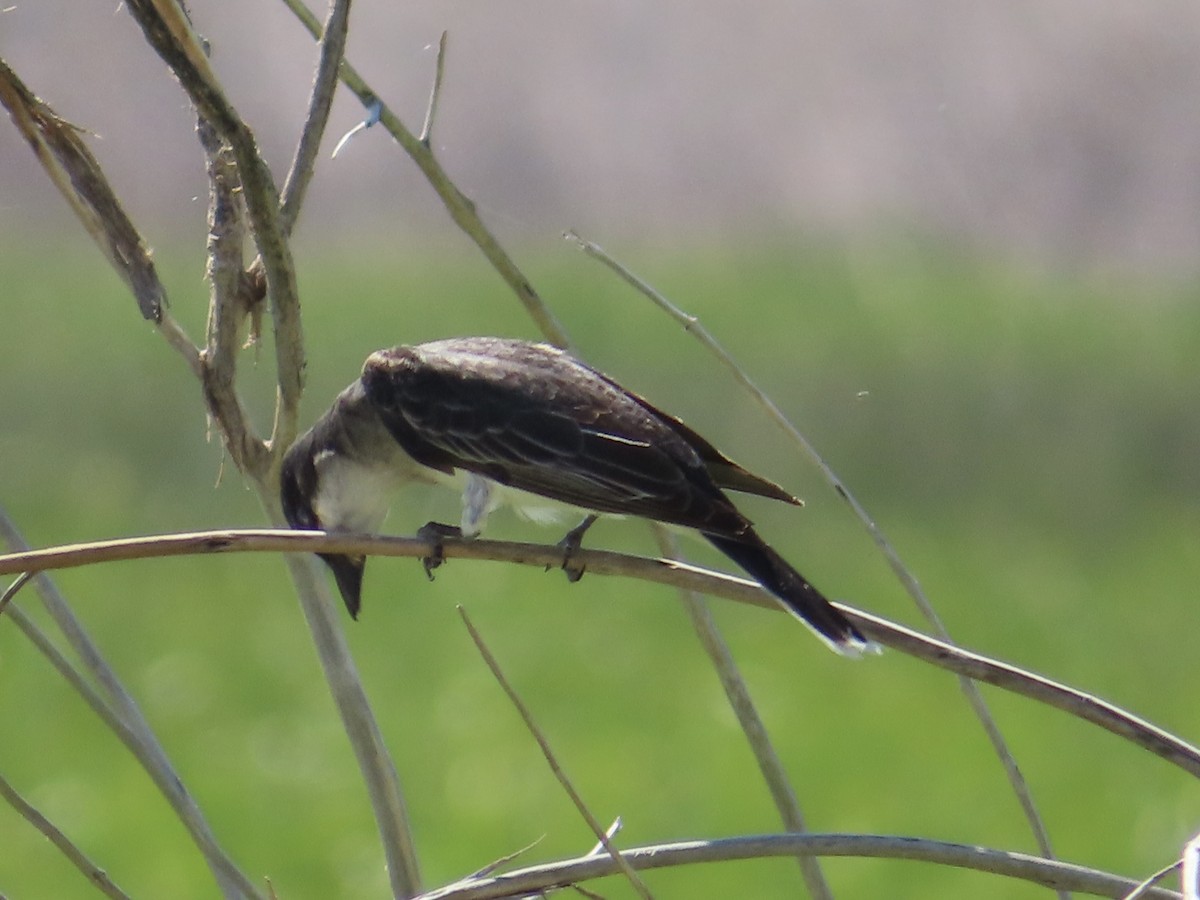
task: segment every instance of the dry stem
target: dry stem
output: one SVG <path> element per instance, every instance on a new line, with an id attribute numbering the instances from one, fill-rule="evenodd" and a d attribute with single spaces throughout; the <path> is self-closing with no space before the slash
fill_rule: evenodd
<path id="1" fill-rule="evenodd" d="M 1104 700 L 1013 665 L 966 650 L 842 604 L 836 604 L 870 639 L 943 669 L 1017 693 L 1102 727 L 1200 779 L 1200 749 Z M 74 567 L 109 561 L 240 551 L 265 552 L 316 552 L 424 558 L 435 550 L 428 541 L 417 538 L 362 536 L 286 530 L 224 530 L 123 539 L 57 547 L 0 556 L 0 575 Z M 589 575 L 623 576 L 703 593 L 781 612 L 779 603 L 755 582 L 666 559 L 651 559 L 613 552 L 580 548 L 572 557 L 585 567 Z M 440 544 L 445 558 L 483 559 L 549 568 L 560 565 L 563 551 L 557 545 L 445 538 Z"/>
<path id="2" fill-rule="evenodd" d="M 1114 898 L 1124 897 L 1137 884 L 1131 879 L 1086 867 L 1014 852 L 903 836 L 805 833 L 801 834 L 777 834 L 679 842 L 622 850 L 623 858 L 637 870 L 710 862 L 767 858 L 803 854 L 826 856 L 913 860 L 981 871 L 1066 891 L 1076 891 Z M 606 856 L 589 856 L 534 866 L 482 879 L 465 881 L 423 894 L 418 900 L 495 900 L 523 896 L 617 873 L 614 862 Z M 1157 900 L 1181 900 L 1181 894 L 1153 887 L 1143 896 Z"/>
<path id="3" fill-rule="evenodd" d="M 514 689 L 461 604 L 457 609 L 473 641 L 494 678 L 518 712 L 530 733 L 534 738 L 556 779 L 603 848 L 640 897 L 644 900 L 653 900 L 653 896 L 647 887 L 628 864 L 623 861 L 621 853 L 611 842 L 609 833 L 597 821 L 560 765 L 546 737 L 536 723 L 531 712 Z"/>

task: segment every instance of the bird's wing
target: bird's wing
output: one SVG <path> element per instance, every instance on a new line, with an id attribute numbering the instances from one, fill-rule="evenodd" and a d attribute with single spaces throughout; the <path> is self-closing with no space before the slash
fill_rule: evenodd
<path id="1" fill-rule="evenodd" d="M 490 338 L 466 338 L 380 351 L 368 358 L 361 378 L 368 398 L 397 442 L 420 463 L 445 471 L 461 467 L 504 484 L 587 509 L 640 516 L 730 536 L 741 534 L 750 525 L 715 484 L 707 467 L 716 451 L 702 442 L 703 455 L 657 411 L 606 378 L 550 346 Z"/>
<path id="2" fill-rule="evenodd" d="M 621 391 L 673 430 L 697 453 L 715 484 L 720 488 L 753 494 L 799 506 L 804 505 L 802 501 L 774 482 L 751 472 L 729 458 L 678 418 L 662 411 L 641 396 L 622 387 L 600 372 L 595 374 Z"/>

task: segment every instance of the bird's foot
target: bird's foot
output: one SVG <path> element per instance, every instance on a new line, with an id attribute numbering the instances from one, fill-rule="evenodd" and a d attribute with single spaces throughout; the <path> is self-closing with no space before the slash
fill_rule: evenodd
<path id="1" fill-rule="evenodd" d="M 462 530 L 457 526 L 430 521 L 417 530 L 417 537 L 429 543 L 431 547 L 431 553 L 421 559 L 422 564 L 427 577 L 430 581 L 434 580 L 433 570 L 441 566 L 445 560 L 443 541 L 448 537 L 460 539 L 463 537 Z"/>
<path id="2" fill-rule="evenodd" d="M 562 551 L 562 559 L 560 567 L 565 574 L 569 582 L 573 583 L 582 579 L 586 566 L 572 562 L 573 555 L 580 548 L 584 534 L 598 518 L 595 514 L 590 514 L 578 525 L 570 530 L 557 545 Z"/>

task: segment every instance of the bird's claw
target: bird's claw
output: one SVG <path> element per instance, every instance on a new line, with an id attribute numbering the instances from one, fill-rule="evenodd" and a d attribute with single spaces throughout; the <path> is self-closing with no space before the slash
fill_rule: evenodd
<path id="1" fill-rule="evenodd" d="M 431 553 L 421 559 L 426 576 L 430 581 L 434 580 L 433 571 L 444 563 L 444 539 L 448 537 L 462 539 L 462 530 L 457 526 L 431 521 L 417 530 L 417 537 L 429 544 L 431 548 Z"/>
<path id="2" fill-rule="evenodd" d="M 585 564 L 576 564 L 572 562 L 573 555 L 580 548 L 584 534 L 596 520 L 597 516 L 593 514 L 587 516 L 580 524 L 570 530 L 557 545 L 562 551 L 562 558 L 560 567 L 570 583 L 575 583 L 581 579 L 586 569 Z"/>

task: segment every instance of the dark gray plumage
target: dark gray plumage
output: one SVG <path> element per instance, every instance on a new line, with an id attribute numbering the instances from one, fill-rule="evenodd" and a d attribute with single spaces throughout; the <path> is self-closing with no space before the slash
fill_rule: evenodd
<path id="1" fill-rule="evenodd" d="M 516 489 L 590 512 L 637 516 L 696 530 L 750 574 L 837 651 L 854 654 L 873 645 L 801 575 L 764 542 L 722 489 L 739 491 L 792 503 L 800 502 L 777 485 L 742 468 L 677 419 L 554 347 L 522 341 L 483 337 L 454 339 L 377 351 L 366 360 L 360 379 L 343 391 L 328 412 L 286 454 L 282 469 L 282 497 L 286 519 L 295 528 L 374 532 L 382 523 L 391 490 L 410 480 L 442 482 L 467 472 L 462 532 L 469 537 L 479 532 L 501 489 Z M 365 560 L 326 555 L 351 614 L 357 615 Z"/>

